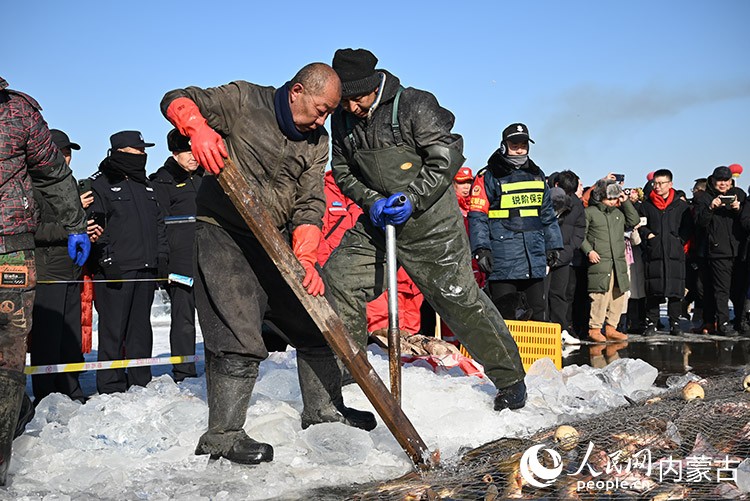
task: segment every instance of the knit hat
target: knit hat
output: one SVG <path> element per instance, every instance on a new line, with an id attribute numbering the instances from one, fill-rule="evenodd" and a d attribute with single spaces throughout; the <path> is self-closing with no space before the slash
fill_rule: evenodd
<path id="1" fill-rule="evenodd" d="M 374 70 L 378 60 L 371 52 L 365 49 L 348 49 L 340 49 L 336 51 L 333 59 L 332 66 L 340 78 L 342 85 L 342 97 L 345 98 L 367 94 L 374 91 L 380 83 L 381 79 L 380 75 Z"/>

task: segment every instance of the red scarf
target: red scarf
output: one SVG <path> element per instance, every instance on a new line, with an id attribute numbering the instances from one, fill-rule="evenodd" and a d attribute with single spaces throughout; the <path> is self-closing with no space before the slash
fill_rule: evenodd
<path id="1" fill-rule="evenodd" d="M 459 206 L 464 217 L 466 217 L 469 209 L 469 197 L 465 198 L 457 195 L 457 198 Z"/>
<path id="2" fill-rule="evenodd" d="M 655 206 L 660 210 L 665 210 L 667 206 L 671 204 L 674 198 L 675 192 L 674 188 L 670 188 L 669 193 L 666 199 L 659 195 L 653 190 L 649 194 L 650 199 Z"/>

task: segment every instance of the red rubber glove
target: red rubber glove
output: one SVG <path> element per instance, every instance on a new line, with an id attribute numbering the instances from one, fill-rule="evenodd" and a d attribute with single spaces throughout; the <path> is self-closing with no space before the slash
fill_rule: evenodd
<path id="1" fill-rule="evenodd" d="M 219 174 L 224 165 L 223 158 L 229 157 L 223 140 L 220 135 L 208 126 L 207 122 L 194 102 L 187 97 L 179 97 L 170 103 L 167 109 L 167 117 L 181 134 L 190 138 L 192 152 L 196 160 L 206 169 L 214 175 Z"/>
<path id="2" fill-rule="evenodd" d="M 303 266 L 306 273 L 302 283 L 309 294 L 315 296 L 324 294 L 325 288 L 323 281 L 316 268 L 318 248 L 321 240 L 322 234 L 321 230 L 315 225 L 306 224 L 298 226 L 293 232 L 292 237 L 292 249 L 295 255 Z"/>

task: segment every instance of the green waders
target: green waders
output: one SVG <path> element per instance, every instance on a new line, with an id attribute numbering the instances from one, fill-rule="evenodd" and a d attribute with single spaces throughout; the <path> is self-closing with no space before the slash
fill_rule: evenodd
<path id="1" fill-rule="evenodd" d="M 435 310 L 440 315 L 473 357 L 483 365 L 487 375 L 497 388 L 506 388 L 523 380 L 525 374 L 517 346 L 497 308 L 476 284 L 471 267 L 470 246 L 453 188 L 448 188 L 430 208 L 413 216 L 397 229 L 398 260 Z M 366 302 L 382 294 L 385 277 L 385 233 L 373 225 L 364 214 L 354 227 L 349 230 L 324 267 L 326 286 L 335 302 L 338 313 L 357 342 L 364 347 L 367 339 Z M 356 150 L 354 160 L 363 172 L 393 171 L 395 175 L 364 179 L 371 187 L 386 196 L 405 189 L 418 172 L 422 164 L 421 158 L 410 145 L 403 144 L 375 150 Z"/>

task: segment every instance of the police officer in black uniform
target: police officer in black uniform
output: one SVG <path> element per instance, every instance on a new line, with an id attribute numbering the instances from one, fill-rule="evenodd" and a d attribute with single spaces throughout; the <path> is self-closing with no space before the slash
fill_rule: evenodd
<path id="1" fill-rule="evenodd" d="M 177 129 L 172 129 L 167 136 L 167 144 L 172 155 L 159 170 L 149 177 L 154 188 L 165 219 L 167 240 L 169 245 L 169 274 L 181 275 L 178 279 L 170 281 L 166 288 L 171 301 L 170 347 L 172 356 L 191 356 L 195 354 L 196 331 L 195 326 L 195 302 L 193 288 L 191 283 L 193 276 L 193 247 L 195 235 L 196 194 L 201 184 L 204 171 L 192 154 L 189 138 L 181 135 Z M 173 364 L 173 377 L 176 382 L 182 381 L 187 377 L 196 377 L 195 363 Z"/>
<path id="2" fill-rule="evenodd" d="M 95 283 L 95 306 L 99 315 L 98 332 L 99 336 L 98 361 L 151 357 L 153 336 L 150 320 L 150 313 L 157 278 L 166 278 L 168 249 L 165 227 L 154 188 L 146 176 L 146 149 L 155 143 L 146 143 L 139 131 L 121 131 L 110 136 L 111 148 L 107 157 L 100 163 L 99 170 L 91 179 L 94 201 L 88 210 L 90 217 L 104 227 L 104 232 L 93 247 L 91 263 L 95 270 L 95 280 L 108 280 Z M 97 372 L 97 388 L 99 393 L 111 393 L 123 391 L 133 385 L 145 386 L 151 379 L 150 367 L 133 367 L 128 369 L 112 369 Z"/>

